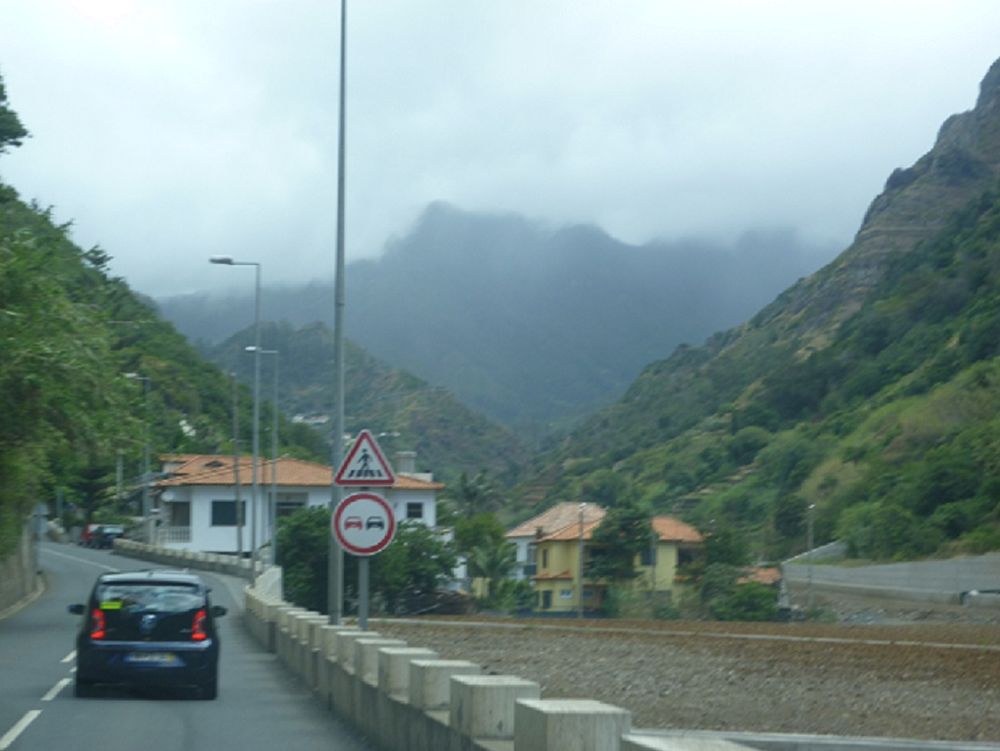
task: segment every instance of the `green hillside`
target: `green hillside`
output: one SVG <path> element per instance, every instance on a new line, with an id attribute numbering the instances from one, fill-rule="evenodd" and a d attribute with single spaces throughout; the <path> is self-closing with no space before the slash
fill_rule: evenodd
<path id="1" fill-rule="evenodd" d="M 383 436 L 378 441 L 390 455 L 399 450 L 416 450 L 419 466 L 445 480 L 456 480 L 461 473 L 475 474 L 483 470 L 509 483 L 527 459 L 527 450 L 512 433 L 462 405 L 445 389 L 433 386 L 406 371 L 385 365 L 348 340 L 345 344 L 345 429 L 352 434 L 365 428 Z M 263 349 L 279 351 L 279 405 L 287 415 L 330 415 L 335 403 L 334 386 L 335 380 L 333 334 L 323 323 L 317 323 L 296 329 L 289 323 L 264 323 L 260 332 Z M 228 370 L 235 371 L 244 383 L 253 383 L 253 360 L 244 348 L 254 342 L 252 327 L 232 336 L 220 345 L 206 349 L 207 356 Z M 269 395 L 273 386 L 273 362 L 267 355 L 262 362 L 262 390 Z M 333 423 L 328 423 L 320 428 L 329 431 Z"/>
<path id="2" fill-rule="evenodd" d="M 585 497 L 614 502 L 631 495 L 658 509 L 680 514 L 707 530 L 742 530 L 760 560 L 803 550 L 808 507 L 815 504 L 816 541 L 843 538 L 856 555 L 881 559 L 1000 548 L 1000 428 L 995 407 L 1000 396 L 1000 250 L 1000 60 L 985 77 L 976 108 L 946 121 L 932 150 L 908 169 L 895 171 L 870 208 L 853 245 L 827 267 L 789 289 L 746 324 L 647 367 L 620 402 L 592 418 L 524 485 L 524 506 L 538 507 L 559 499 Z"/>
<path id="3" fill-rule="evenodd" d="M 41 501 L 51 506 L 60 494 L 67 509 L 75 508 L 78 522 L 98 514 L 124 515 L 136 513 L 135 490 L 141 476 L 147 433 L 154 466 L 158 452 L 232 452 L 232 381 L 195 351 L 171 324 L 158 318 L 152 306 L 129 289 L 125 281 L 107 274 L 108 255 L 98 248 L 82 251 L 69 239 L 69 225 L 57 225 L 48 210 L 23 203 L 13 188 L 0 184 L 0 415 L 0 557 L 8 553 L 30 510 Z M 326 457 L 324 441 L 311 430 L 284 421 L 280 434 L 285 451 L 312 458 Z M 27 135 L 5 100 L 0 82 L 0 154 Z M 240 419 L 242 436 L 250 436 L 250 397 L 244 387 Z M 116 500 L 116 467 L 121 456 L 126 502 Z"/>

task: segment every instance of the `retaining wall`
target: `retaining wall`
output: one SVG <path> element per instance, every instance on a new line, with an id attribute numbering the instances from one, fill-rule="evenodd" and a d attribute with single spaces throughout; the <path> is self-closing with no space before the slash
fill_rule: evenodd
<path id="1" fill-rule="evenodd" d="M 42 581 L 36 570 L 34 544 L 31 534 L 30 525 L 26 525 L 22 533 L 15 551 L 5 559 L 0 560 L 0 614 L 37 592 L 42 585 Z"/>

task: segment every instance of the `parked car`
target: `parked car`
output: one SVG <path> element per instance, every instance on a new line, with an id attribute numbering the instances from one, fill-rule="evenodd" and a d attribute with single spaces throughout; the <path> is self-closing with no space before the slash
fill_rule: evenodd
<path id="1" fill-rule="evenodd" d="M 125 536 L 125 528 L 121 525 L 111 525 L 105 524 L 97 527 L 93 532 L 91 536 L 92 542 L 92 547 L 99 548 L 111 548 L 115 539 Z"/>
<path id="2" fill-rule="evenodd" d="M 86 603 L 69 605 L 69 612 L 83 616 L 76 640 L 75 694 L 89 697 L 97 684 L 161 687 L 188 686 L 198 688 L 204 699 L 215 699 L 218 692 L 218 665 L 220 646 L 214 619 L 226 614 L 226 608 L 210 604 L 209 589 L 198 575 L 184 571 L 163 570 L 106 573 L 99 576 Z"/>
<path id="3" fill-rule="evenodd" d="M 95 531 L 99 529 L 101 525 L 95 523 L 85 524 L 82 530 L 77 544 L 87 547 L 92 547 Z"/>

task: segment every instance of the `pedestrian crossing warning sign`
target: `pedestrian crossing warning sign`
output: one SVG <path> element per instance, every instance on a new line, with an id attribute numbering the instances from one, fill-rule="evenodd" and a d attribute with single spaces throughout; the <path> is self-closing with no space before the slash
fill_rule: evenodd
<path id="1" fill-rule="evenodd" d="M 363 487 L 390 486 L 394 484 L 395 478 L 390 466 L 384 457 L 374 436 L 367 430 L 361 430 L 334 479 L 334 484 L 341 486 Z"/>

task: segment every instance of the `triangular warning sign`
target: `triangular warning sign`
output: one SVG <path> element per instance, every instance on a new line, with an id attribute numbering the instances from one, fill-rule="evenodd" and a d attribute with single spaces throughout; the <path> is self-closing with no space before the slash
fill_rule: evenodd
<path id="1" fill-rule="evenodd" d="M 362 430 L 359 434 L 340 468 L 334 478 L 334 484 L 341 486 L 356 486 L 360 487 L 389 486 L 394 484 L 395 478 L 391 468 L 382 453 L 373 435 L 367 430 Z"/>

